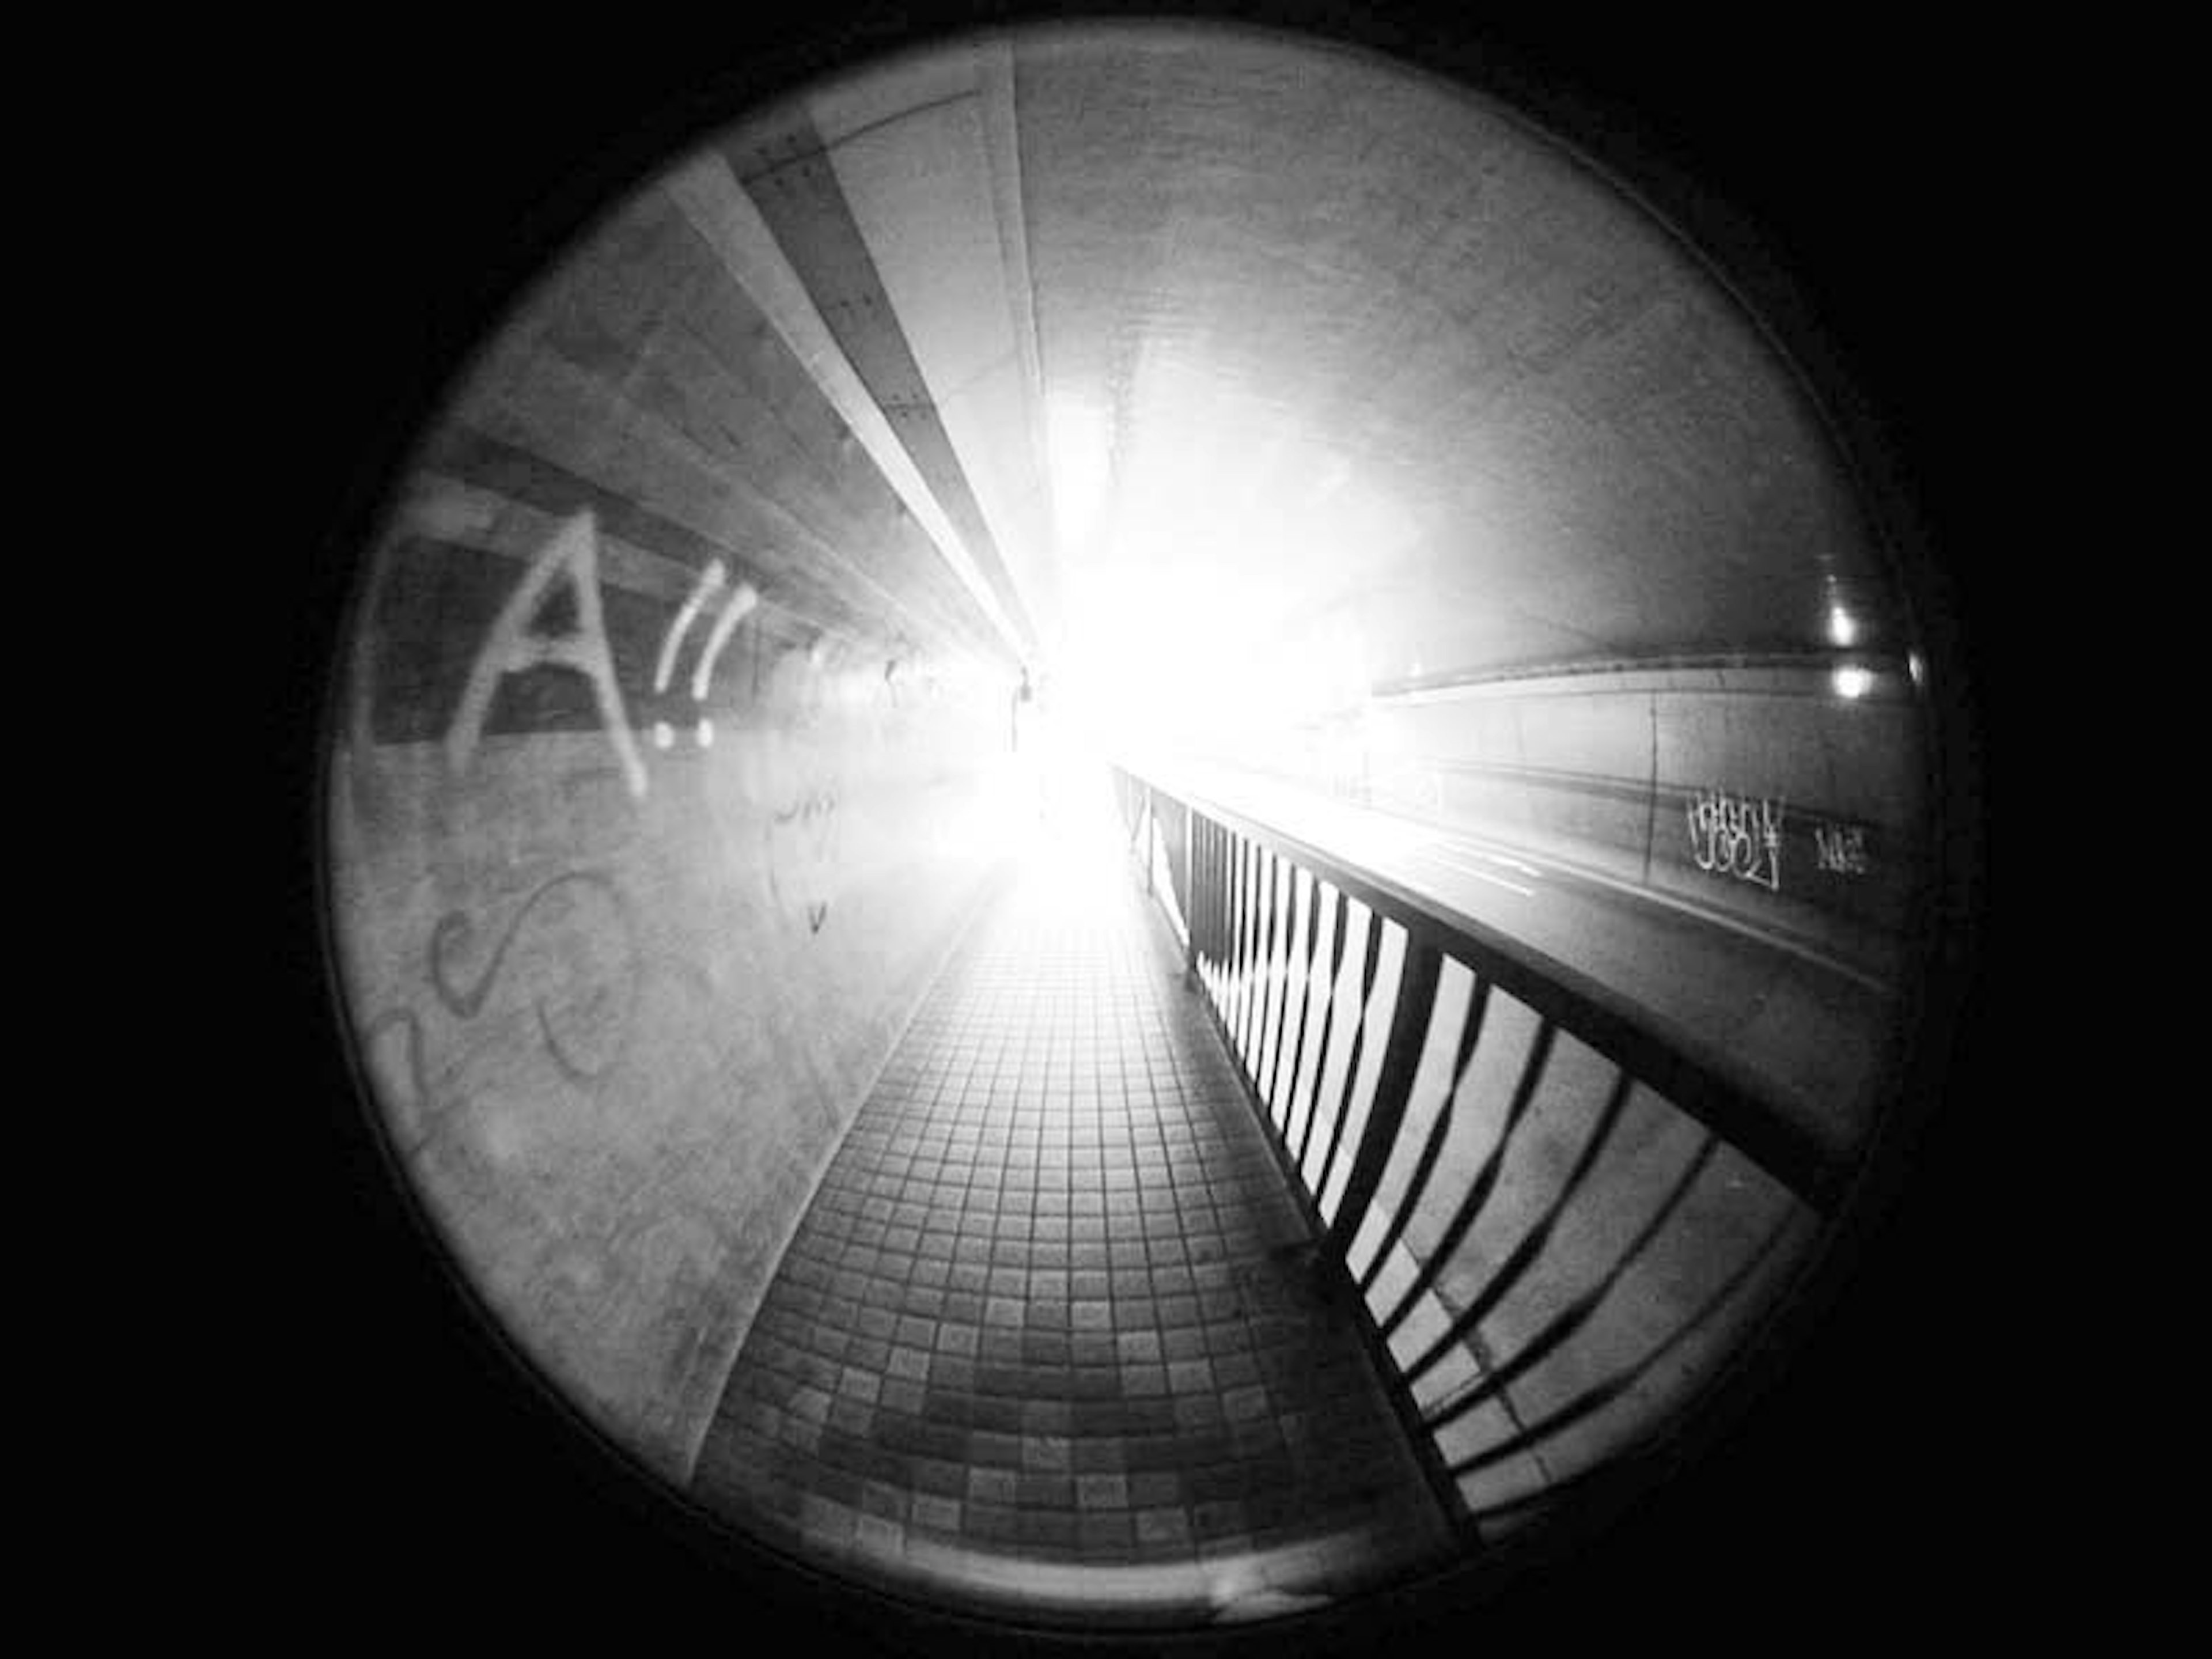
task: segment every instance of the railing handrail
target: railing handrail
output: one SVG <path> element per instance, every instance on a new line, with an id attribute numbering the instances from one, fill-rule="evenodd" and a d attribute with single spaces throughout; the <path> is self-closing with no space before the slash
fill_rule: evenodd
<path id="1" fill-rule="evenodd" d="M 1195 789 L 1160 784 L 1133 766 L 1116 760 L 1113 765 L 1134 781 L 1298 865 L 1447 956 L 1453 957 L 1650 1087 L 1820 1212 L 1832 1210 L 1851 1170 L 1847 1157 L 1782 1111 L 1740 1064 L 1687 1031 L 1661 1030 L 1666 1023 L 1595 979 L 1429 895 L 1422 894 L 1224 805 Z"/>

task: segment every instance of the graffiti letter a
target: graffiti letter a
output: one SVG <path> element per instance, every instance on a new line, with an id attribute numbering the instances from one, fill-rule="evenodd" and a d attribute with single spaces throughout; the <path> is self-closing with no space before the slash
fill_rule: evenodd
<path id="1" fill-rule="evenodd" d="M 565 667 L 584 674 L 592 684 L 601 724 L 619 756 L 631 796 L 642 799 L 647 791 L 646 775 L 631 736 L 605 630 L 596 568 L 598 543 L 594 515 L 586 508 L 565 521 L 531 566 L 497 616 L 475 660 L 446 744 L 448 764 L 457 776 L 466 770 L 499 682 L 507 676 L 544 665 Z M 575 591 L 576 630 L 559 636 L 534 632 L 531 628 L 553 585 L 565 578 Z"/>

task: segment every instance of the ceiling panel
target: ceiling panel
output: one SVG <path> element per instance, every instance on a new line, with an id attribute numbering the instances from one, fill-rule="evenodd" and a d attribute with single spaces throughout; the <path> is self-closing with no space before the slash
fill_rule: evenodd
<path id="1" fill-rule="evenodd" d="M 1571 159 L 1473 97 L 1346 52 L 1247 40 L 1091 34 L 1017 43 L 1015 84 L 1033 298 L 1047 396 L 1102 410 L 1113 465 L 1104 531 L 1067 556 L 1103 559 L 1164 594 L 1191 561 L 1217 565 L 1209 585 L 1284 597 L 1253 605 L 1287 618 L 1322 610 L 1350 612 L 1383 669 L 1487 670 L 1579 658 L 1819 648 L 1828 581 L 1866 577 L 1869 549 L 1826 445 L 1790 374 L 1722 290 L 1664 230 Z"/>

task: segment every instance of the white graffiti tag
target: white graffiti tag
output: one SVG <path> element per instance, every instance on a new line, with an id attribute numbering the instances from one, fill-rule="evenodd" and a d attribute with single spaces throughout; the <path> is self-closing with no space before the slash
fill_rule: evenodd
<path id="1" fill-rule="evenodd" d="M 710 562 L 670 627 L 659 651 L 653 682 L 655 695 L 665 693 L 684 638 L 707 601 L 724 586 L 727 572 L 721 559 Z M 741 582 L 724 604 L 694 668 L 690 688 L 693 702 L 704 703 L 715 662 L 739 623 L 759 604 L 760 595 L 750 583 Z M 665 751 L 674 744 L 674 732 L 665 720 L 656 720 L 652 730 L 655 747 Z M 702 748 L 712 746 L 714 732 L 712 720 L 702 713 L 695 725 L 695 738 Z"/>
<path id="2" fill-rule="evenodd" d="M 1814 835 L 1818 867 L 1824 872 L 1856 876 L 1866 873 L 1869 865 L 1863 826 L 1823 824 L 1815 827 Z"/>
<path id="3" fill-rule="evenodd" d="M 647 789 L 646 770 L 633 743 L 605 631 L 597 572 L 599 542 L 594 515 L 586 508 L 563 522 L 500 611 L 475 661 L 445 744 L 448 763 L 456 776 L 466 771 L 498 684 L 506 677 L 543 666 L 561 666 L 584 674 L 593 688 L 600 723 L 619 757 L 630 795 L 641 799 Z M 549 591 L 564 579 L 574 591 L 576 626 L 573 632 L 549 635 L 532 629 Z"/>
<path id="4" fill-rule="evenodd" d="M 1731 876 L 1778 891 L 1781 884 L 1779 869 L 1783 817 L 1781 807 L 1773 799 L 1733 796 L 1716 789 L 1699 790 L 1686 808 L 1691 854 L 1700 870 Z"/>

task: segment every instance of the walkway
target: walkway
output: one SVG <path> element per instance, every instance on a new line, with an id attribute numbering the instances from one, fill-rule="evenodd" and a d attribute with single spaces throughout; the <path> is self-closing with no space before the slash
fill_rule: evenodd
<path id="1" fill-rule="evenodd" d="M 1305 1224 L 1159 920 L 1123 862 L 1061 847 L 1034 854 L 989 907 L 921 1007 L 828 1170 L 739 1356 L 693 1478 L 695 1497 L 773 1540 L 864 1574 L 996 1606 L 1141 1619 L 1237 1616 L 1356 1583 L 1363 1572 L 1445 1546 L 1444 1522 L 1351 1320 L 1327 1302 L 1302 1267 Z"/>

